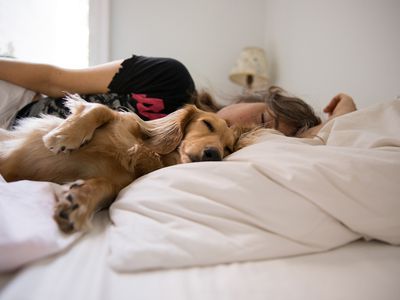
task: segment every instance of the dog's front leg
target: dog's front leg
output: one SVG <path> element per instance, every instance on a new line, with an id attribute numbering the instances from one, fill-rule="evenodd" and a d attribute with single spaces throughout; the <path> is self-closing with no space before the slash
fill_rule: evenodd
<path id="1" fill-rule="evenodd" d="M 91 220 L 95 212 L 109 205 L 115 198 L 121 188 L 115 185 L 105 178 L 92 178 L 94 179 L 82 180 L 78 180 L 70 184 L 63 185 L 60 190 L 56 190 L 57 201 L 55 208 L 54 218 L 61 230 L 66 233 L 71 233 L 77 231 L 88 229 Z"/>
<path id="2" fill-rule="evenodd" d="M 50 131 L 50 132 L 43 136 L 44 143 L 47 148 L 56 154 L 62 152 L 66 153 L 77 149 L 91 140 L 96 129 L 101 126 L 117 118 L 118 112 L 114 111 L 106 106 L 101 104 L 78 102 L 73 108 L 73 113 L 57 127 Z M 74 100 L 69 100 L 69 104 Z"/>

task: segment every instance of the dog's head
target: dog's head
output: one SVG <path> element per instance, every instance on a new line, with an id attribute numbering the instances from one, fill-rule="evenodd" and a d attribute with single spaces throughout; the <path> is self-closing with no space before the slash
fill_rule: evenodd
<path id="1" fill-rule="evenodd" d="M 192 105 L 188 105 L 183 108 L 171 114 L 164 118 L 148 122 L 151 127 L 150 131 L 151 137 L 147 140 L 146 144 L 160 154 L 167 154 L 176 150 L 179 152 L 181 162 L 185 163 L 203 161 L 219 161 L 234 151 L 234 147 L 237 139 L 236 133 L 229 127 L 225 121 L 213 113 L 203 111 Z"/>
<path id="2" fill-rule="evenodd" d="M 226 122 L 213 113 L 203 111 L 196 108 L 192 113 L 192 115 L 185 127 L 183 137 L 178 149 L 182 163 L 205 161 L 219 161 L 234 151 L 234 147 L 236 140 L 235 132 L 230 128 L 228 126 Z"/>

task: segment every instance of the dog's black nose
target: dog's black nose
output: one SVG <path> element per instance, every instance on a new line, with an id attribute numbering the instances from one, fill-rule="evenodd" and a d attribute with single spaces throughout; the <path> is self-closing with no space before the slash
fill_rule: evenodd
<path id="1" fill-rule="evenodd" d="M 203 154 L 201 160 L 204 161 L 221 161 L 221 158 L 222 160 L 219 150 L 215 148 L 210 147 L 204 149 Z"/>

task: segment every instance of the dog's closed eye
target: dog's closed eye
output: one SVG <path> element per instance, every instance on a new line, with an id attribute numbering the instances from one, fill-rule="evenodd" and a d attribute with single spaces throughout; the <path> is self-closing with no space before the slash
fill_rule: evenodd
<path id="1" fill-rule="evenodd" d="M 206 120 L 202 120 L 202 121 L 206 126 L 210 132 L 214 132 L 215 130 L 215 128 L 213 126 L 210 122 Z"/>

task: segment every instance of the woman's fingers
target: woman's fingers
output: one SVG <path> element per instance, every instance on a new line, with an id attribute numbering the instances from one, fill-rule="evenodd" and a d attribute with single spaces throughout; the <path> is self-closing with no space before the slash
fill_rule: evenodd
<path id="1" fill-rule="evenodd" d="M 337 105 L 341 100 L 341 95 L 343 94 L 339 94 L 332 98 L 331 100 L 328 104 L 323 110 L 324 112 L 329 114 L 330 116 L 332 113 L 335 109 Z"/>

